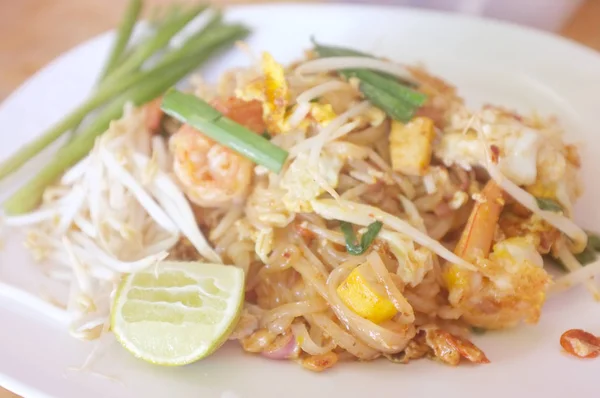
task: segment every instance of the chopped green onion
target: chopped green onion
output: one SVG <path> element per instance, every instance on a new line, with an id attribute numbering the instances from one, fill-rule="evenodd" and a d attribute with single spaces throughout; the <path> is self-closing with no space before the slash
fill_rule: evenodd
<path id="1" fill-rule="evenodd" d="M 114 43 L 109 57 L 101 75 L 100 81 L 112 72 L 117 66 L 130 40 L 131 34 L 142 9 L 142 0 L 130 0 L 121 23 L 117 32 L 117 37 Z"/>
<path id="2" fill-rule="evenodd" d="M 126 75 L 137 70 L 152 56 L 159 50 L 165 47 L 176 34 L 194 18 L 208 7 L 204 5 L 197 5 L 179 15 L 179 14 L 159 27 L 156 33 L 138 45 L 116 69 L 109 75 L 108 75 L 104 84 L 110 84 L 115 82 L 122 78 Z"/>
<path id="3" fill-rule="evenodd" d="M 563 208 L 559 203 L 552 199 L 547 198 L 535 197 L 536 201 L 539 208 L 542 210 L 550 211 L 555 212 L 563 212 Z"/>
<path id="4" fill-rule="evenodd" d="M 289 153 L 268 140 L 243 126 L 227 118 L 200 98 L 172 89 L 165 94 L 161 108 L 167 114 L 184 123 L 188 124 L 222 145 L 228 147 L 257 164 L 261 165 L 276 173 L 280 172 Z"/>
<path id="5" fill-rule="evenodd" d="M 478 335 L 482 335 L 486 333 L 487 331 L 487 329 L 479 327 L 474 326 L 470 328 L 472 329 L 471 330 L 474 334 Z"/>
<path id="6" fill-rule="evenodd" d="M 401 100 L 378 88 L 366 82 L 362 81 L 359 87 L 364 96 L 374 105 L 380 108 L 394 119 L 403 122 L 407 122 L 411 120 L 417 108 L 412 107 Z"/>
<path id="7" fill-rule="evenodd" d="M 190 37 L 183 45 L 176 49 L 172 50 L 165 54 L 155 66 L 155 68 L 171 64 L 177 63 L 180 59 L 193 54 L 204 52 L 209 48 L 218 45 L 224 44 L 228 45 L 247 36 L 250 32 L 248 28 L 242 25 L 236 24 L 228 25 L 214 24 L 210 24 L 196 34 Z"/>
<path id="8" fill-rule="evenodd" d="M 330 57 L 353 56 L 375 58 L 375 56 L 357 50 L 339 47 L 333 46 L 327 46 L 319 44 L 312 36 L 310 41 L 314 44 L 315 49 L 320 57 Z"/>
<path id="9" fill-rule="evenodd" d="M 382 109 L 392 118 L 403 122 L 409 121 L 413 116 L 416 110 L 424 104 L 427 99 L 426 95 L 414 90 L 407 84 L 396 77 L 385 73 L 372 71 L 367 69 L 344 69 L 337 72 L 346 79 L 357 78 L 360 82 L 359 87 L 364 96 L 376 106 Z M 336 47 L 326 46 L 318 44 L 313 40 L 317 54 L 323 57 L 350 56 L 368 57 L 373 58 L 373 56 L 353 50 Z"/>
<path id="10" fill-rule="evenodd" d="M 586 265 L 595 262 L 597 258 L 597 254 L 589 245 L 580 253 L 575 254 L 575 257 L 581 265 Z"/>
<path id="11" fill-rule="evenodd" d="M 369 248 L 381 229 L 383 224 L 379 221 L 375 221 L 367 227 L 367 231 L 362 235 L 360 245 L 350 223 L 341 220 L 340 225 L 341 229 L 345 237 L 347 252 L 352 255 L 361 255 L 365 253 L 368 248 Z"/>
<path id="12" fill-rule="evenodd" d="M 331 46 L 325 46 L 318 43 L 312 38 L 310 39 L 315 47 L 315 50 L 320 57 L 345 57 L 350 56 L 371 58 L 376 59 L 377 57 L 371 54 L 366 53 L 358 51 L 353 49 Z M 395 82 L 399 82 L 406 86 L 413 88 L 418 87 L 415 83 L 411 81 L 407 81 L 399 77 L 383 72 L 372 72 L 387 78 Z"/>
<path id="13" fill-rule="evenodd" d="M 598 234 L 588 231 L 586 231 L 586 232 L 588 236 L 588 247 L 590 247 L 597 252 L 600 252 L 600 237 Z"/>
<path id="14" fill-rule="evenodd" d="M 583 265 L 586 265 L 596 261 L 598 257 L 598 253 L 600 252 L 600 238 L 597 234 L 586 231 L 588 238 L 587 244 L 585 248 L 581 253 L 575 254 L 576 259 Z"/>
<path id="15" fill-rule="evenodd" d="M 407 102 L 413 106 L 420 107 L 425 103 L 427 96 L 420 92 L 416 91 L 409 87 L 410 85 L 405 82 L 401 82 L 399 78 L 382 72 L 377 72 L 366 69 L 345 69 L 338 72 L 347 79 L 354 77 L 366 82 Z M 357 56 L 362 57 L 375 58 L 374 56 L 354 50 L 320 45 L 313 41 L 316 50 L 319 56 L 324 57 L 349 56 Z"/>
<path id="16" fill-rule="evenodd" d="M 197 51 L 198 47 L 202 47 L 207 40 L 212 40 L 208 35 L 218 34 L 222 35 L 234 26 L 237 31 L 241 27 L 238 25 L 226 25 L 222 23 L 222 12 L 216 12 L 206 24 L 199 31 L 188 37 L 184 43 L 176 49 L 168 52 L 160 59 L 159 63 L 167 63 L 186 53 Z M 245 27 L 242 28 L 247 31 Z"/>
<path id="17" fill-rule="evenodd" d="M 395 80 L 392 80 L 370 70 L 358 69 L 348 69 L 340 72 L 342 74 L 348 79 L 353 77 L 357 78 L 361 81 L 369 84 L 389 94 L 413 107 L 421 107 L 427 100 L 427 95 L 411 89 L 399 83 Z"/>

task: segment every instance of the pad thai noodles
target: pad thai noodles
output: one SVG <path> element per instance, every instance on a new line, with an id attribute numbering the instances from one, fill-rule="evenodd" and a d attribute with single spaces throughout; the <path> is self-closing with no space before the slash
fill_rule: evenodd
<path id="1" fill-rule="evenodd" d="M 233 122 L 287 154 L 274 165 L 268 147 L 263 154 L 238 149 L 187 122 L 184 113 L 170 112 L 160 99 L 141 107 L 131 107 L 97 140 L 93 151 L 45 191 L 42 205 L 33 213 L 5 218 L 6 225 L 30 227 L 27 243 L 50 277 L 64 281 L 72 288 L 66 308 L 73 316 L 71 332 L 79 338 L 93 339 L 106 332 L 112 296 L 122 275 L 160 267 L 160 259 L 199 260 L 234 265 L 245 272 L 245 300 L 241 316 L 228 339 L 238 341 L 244 351 L 275 359 L 292 359 L 317 372 L 344 360 L 371 360 L 381 357 L 400 364 L 425 356 L 454 366 L 461 361 L 488 363 L 485 353 L 470 341 L 471 333 L 537 323 L 548 294 L 584 283 L 596 298 L 600 297 L 592 276 L 600 271 L 598 262 L 583 268 L 581 253 L 595 254 L 598 239 L 574 224 L 572 210 L 583 189 L 579 180 L 580 160 L 576 146 L 566 143 L 559 123 L 553 117 L 527 116 L 493 105 L 469 111 L 455 87 L 419 66 L 405 65 L 348 50 L 317 45 L 300 60 L 284 67 L 268 53 L 252 58 L 252 66 L 225 71 L 214 86 L 195 76 L 190 93 L 219 114 L 201 123 Z M 568 273 L 554 281 L 544 267 L 544 258 L 560 264 Z"/>

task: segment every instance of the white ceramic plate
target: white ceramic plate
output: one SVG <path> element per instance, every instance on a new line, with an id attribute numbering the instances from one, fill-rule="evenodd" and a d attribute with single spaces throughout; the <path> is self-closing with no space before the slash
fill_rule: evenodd
<path id="1" fill-rule="evenodd" d="M 320 375 L 305 371 L 297 365 L 244 354 L 232 343 L 205 361 L 182 368 L 158 368 L 136 360 L 114 343 L 92 369 L 119 381 L 111 381 L 97 375 L 69 370 L 82 364 L 94 345 L 73 340 L 49 309 L 45 317 L 14 300 L 16 293 L 5 286 L 0 289 L 0 385 L 30 397 L 213 397 L 234 398 L 357 396 L 453 397 L 564 396 L 581 393 L 596 396 L 600 361 L 575 360 L 560 353 L 559 336 L 568 328 L 581 328 L 600 333 L 600 304 L 594 303 L 585 291 L 577 290 L 549 299 L 539 325 L 484 335 L 475 339 L 493 362 L 488 365 L 451 368 L 426 360 L 396 366 L 385 361 L 344 364 Z M 600 55 L 570 42 L 538 32 L 501 23 L 408 9 L 331 5 L 281 5 L 232 8 L 227 17 L 249 24 L 256 31 L 249 41 L 254 51 L 268 50 L 281 62 L 297 59 L 313 34 L 322 42 L 350 46 L 406 62 L 423 62 L 433 71 L 457 85 L 469 104 L 474 106 L 486 102 L 558 115 L 572 139 L 583 143 L 584 178 L 587 184 L 585 195 L 577 207 L 577 219 L 585 228 L 600 229 L 600 215 L 595 204 L 600 195 L 597 173 L 600 168 L 600 137 L 597 130 L 600 123 L 597 91 L 600 86 Z M 85 97 L 93 83 L 113 38 L 108 33 L 88 42 L 60 57 L 18 89 L 0 108 L 0 159 L 39 133 Z M 16 236 L 5 237 L 5 247 L 0 253 L 0 280 L 36 294 L 56 292 L 34 266 Z M 205 70 L 211 78 L 226 67 L 247 64 L 246 55 L 233 51 Z M 0 196 L 4 196 L 34 168 L 34 164 L 0 188 Z"/>

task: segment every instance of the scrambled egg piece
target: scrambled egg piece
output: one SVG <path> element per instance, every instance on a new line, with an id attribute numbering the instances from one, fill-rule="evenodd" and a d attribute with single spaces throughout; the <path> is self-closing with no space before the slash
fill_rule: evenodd
<path id="1" fill-rule="evenodd" d="M 541 198 L 556 199 L 556 183 L 554 182 L 550 183 L 546 183 L 541 181 L 536 181 L 535 183 L 524 188 L 528 191 L 528 192 L 537 197 Z"/>
<path id="2" fill-rule="evenodd" d="M 265 101 L 263 104 L 263 117 L 267 125 L 269 131 L 273 133 L 280 133 L 284 131 L 284 119 L 289 100 L 289 91 L 285 77 L 284 67 L 277 63 L 269 53 L 265 52 L 262 58 L 262 66 L 265 77 Z"/>
<path id="3" fill-rule="evenodd" d="M 325 126 L 337 117 L 337 115 L 330 104 L 324 104 L 316 102 L 312 102 L 310 105 L 310 109 L 307 116 L 296 126 L 294 128 L 295 131 L 300 131 L 305 133 L 311 125 L 311 121 L 316 121 L 320 126 Z M 289 121 L 291 117 L 299 106 L 297 104 L 289 107 L 286 113 L 284 120 L 283 128 L 282 132 L 288 132 L 292 130 Z"/>
<path id="4" fill-rule="evenodd" d="M 480 132 L 485 138 L 484 142 L 472 128 L 471 115 L 457 116 L 434 149 L 435 156 L 441 159 L 446 166 L 457 165 L 467 169 L 480 165 L 486 166 L 486 152 L 484 146 L 486 142 L 497 156 L 497 163 L 500 170 L 507 178 L 516 184 L 524 187 L 531 193 L 538 197 L 556 198 L 561 184 L 569 180 L 569 169 L 577 169 L 578 159 L 577 152 L 574 147 L 563 144 L 560 130 L 551 120 L 547 121 L 525 118 L 501 109 L 487 108 L 477 114 L 481 128 Z M 569 192 L 569 197 L 575 196 L 577 192 Z M 566 199 L 560 200 L 562 205 L 566 205 Z M 569 186 L 568 191 L 574 191 L 575 187 Z"/>
<path id="5" fill-rule="evenodd" d="M 510 134 L 506 134 L 504 126 L 497 130 L 487 125 L 486 139 L 499 150 L 499 158 L 498 165 L 503 174 L 516 184 L 521 185 L 533 184 L 536 180 L 538 168 L 537 169 L 538 151 L 541 138 L 538 133 L 529 129 L 520 132 L 516 130 Z M 441 158 L 446 166 L 457 164 L 466 169 L 471 169 L 474 165 L 486 165 L 486 154 L 483 142 L 479 140 L 474 132 L 467 133 L 457 132 L 444 135 L 435 151 L 436 155 Z"/>
<path id="6" fill-rule="evenodd" d="M 262 78 L 256 79 L 241 89 L 236 90 L 236 96 L 246 101 L 257 100 L 261 102 L 263 110 L 263 119 L 270 134 L 288 133 L 291 129 L 289 119 L 299 105 L 292 105 L 290 99 L 290 91 L 288 87 L 283 66 L 276 62 L 270 54 L 265 52 L 262 57 Z M 322 126 L 326 126 L 330 122 L 337 117 L 332 105 L 315 102 L 311 102 L 309 112 L 306 118 L 295 128 L 304 132 L 309 128 L 311 119 Z"/>
<path id="7" fill-rule="evenodd" d="M 377 107 L 371 106 L 363 113 L 355 118 L 361 127 L 365 128 L 369 126 L 375 127 L 379 126 L 386 121 L 387 115 L 384 111 Z"/>
<path id="8" fill-rule="evenodd" d="M 463 318 L 472 325 L 489 329 L 496 329 L 514 326 L 523 320 L 528 323 L 537 323 L 546 295 L 546 291 L 551 282 L 550 277 L 543 268 L 543 260 L 531 239 L 527 237 L 515 237 L 496 243 L 488 259 L 478 259 L 475 263 L 480 271 L 476 272 L 467 270 L 456 265 L 449 266 L 443 276 L 448 289 L 450 303 L 463 311 Z"/>
<path id="9" fill-rule="evenodd" d="M 263 118 L 267 126 L 268 132 L 272 134 L 282 133 L 286 131 L 285 120 L 290 95 L 283 66 L 276 62 L 268 52 L 263 52 L 261 66 L 262 66 L 263 78 L 254 81 L 241 90 L 236 90 L 236 96 L 247 101 L 252 100 L 260 100 L 263 106 Z"/>
<path id="10" fill-rule="evenodd" d="M 389 300 L 385 291 L 378 283 L 376 278 L 372 278 L 369 272 L 368 264 L 363 264 L 353 270 L 343 283 L 337 288 L 337 292 L 341 300 L 354 312 L 360 316 L 375 323 L 380 323 L 390 320 L 396 315 L 397 311 L 393 303 Z"/>
<path id="11" fill-rule="evenodd" d="M 331 121 L 337 117 L 337 116 L 333 109 L 332 105 L 328 104 L 315 103 L 311 103 L 311 108 L 310 115 L 315 121 L 323 126 L 325 126 L 331 122 Z"/>
<path id="12" fill-rule="evenodd" d="M 503 215 L 499 221 L 499 225 L 500 229 L 505 236 L 509 238 L 523 236 L 527 236 L 536 247 L 538 252 L 544 254 L 549 253 L 552 247 L 557 241 L 561 235 L 560 231 L 548 224 L 538 216 L 527 211 L 526 215 L 517 214 L 518 209 L 509 209 L 504 211 Z"/>
<path id="13" fill-rule="evenodd" d="M 255 238 L 255 251 L 258 256 L 263 263 L 267 263 L 269 254 L 273 251 L 274 236 L 274 232 L 273 228 L 264 228 L 257 231 Z"/>
<path id="14" fill-rule="evenodd" d="M 395 257 L 399 264 L 397 274 L 404 283 L 409 286 L 415 287 L 421 283 L 428 272 L 432 270 L 433 266 L 433 255 L 427 248 L 423 247 L 416 249 L 413 241 L 402 234 L 385 230 L 378 237 L 386 242 L 388 251 Z"/>
<path id="15" fill-rule="evenodd" d="M 314 177 L 315 174 L 321 177 L 327 184 L 333 188 L 337 187 L 339 174 L 344 162 L 337 156 L 324 152 L 319 159 L 318 168 L 314 171 L 314 166 L 310 165 L 307 153 L 300 153 L 293 161 L 283 175 L 280 181 L 280 187 L 287 192 L 283 195 L 283 202 L 287 210 L 294 212 L 311 212 L 312 208 L 310 201 L 316 198 L 324 192 L 324 190 Z"/>
<path id="16" fill-rule="evenodd" d="M 435 137 L 434 124 L 431 119 L 424 117 L 417 117 L 405 125 L 397 121 L 392 121 L 390 136 L 390 152 L 393 170 L 408 175 L 421 176 L 425 173 L 430 163 L 432 154 L 432 143 Z"/>

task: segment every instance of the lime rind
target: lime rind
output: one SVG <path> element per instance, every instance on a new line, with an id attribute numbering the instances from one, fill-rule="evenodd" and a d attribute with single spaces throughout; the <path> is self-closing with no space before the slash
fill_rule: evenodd
<path id="1" fill-rule="evenodd" d="M 211 354 L 223 344 L 236 326 L 243 305 L 244 293 L 244 272 L 239 268 L 217 264 L 174 262 L 164 262 L 159 265 L 158 276 L 154 275 L 154 270 L 128 275 L 123 280 L 116 294 L 111 316 L 111 327 L 116 337 L 125 348 L 136 357 L 155 364 L 167 366 L 185 365 L 201 359 Z"/>

